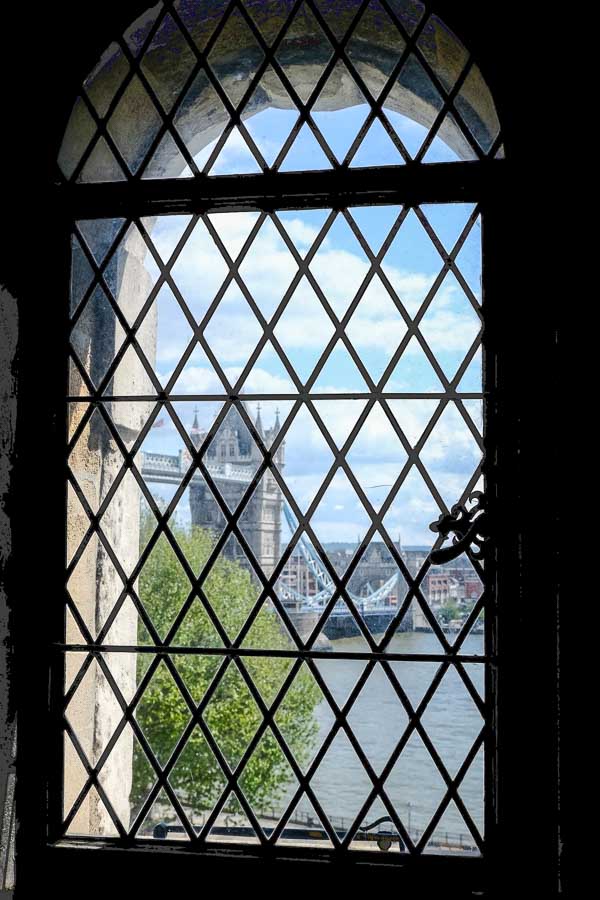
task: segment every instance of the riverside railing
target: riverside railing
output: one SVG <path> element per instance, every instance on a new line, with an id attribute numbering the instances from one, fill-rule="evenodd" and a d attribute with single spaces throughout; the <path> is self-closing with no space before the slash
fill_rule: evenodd
<path id="1" fill-rule="evenodd" d="M 446 850 L 479 853 L 478 849 L 471 835 L 463 833 L 444 830 L 433 834 L 427 844 L 428 848 Z M 326 834 L 320 821 L 307 813 L 296 811 L 290 818 L 282 834 L 283 839 L 287 837 L 286 830 L 292 828 L 297 839 L 315 840 L 315 832 L 322 832 L 325 839 Z M 242 838 L 253 832 L 247 825 L 243 825 L 238 815 L 225 813 L 221 818 L 221 825 L 211 828 L 211 834 Z M 362 840 L 377 841 L 382 849 L 386 850 L 390 848 L 391 843 L 398 842 L 401 850 L 405 849 L 401 837 L 387 826 L 371 833 L 358 831 L 353 840 Z M 269 834 L 274 826 L 280 819 L 284 811 L 271 807 L 257 811 L 257 818 L 264 827 L 265 833 Z M 172 835 L 183 834 L 186 830 L 181 826 L 158 821 L 152 831 L 154 838 L 165 839 Z M 334 831 L 341 837 L 345 836 L 353 821 L 350 817 L 329 816 L 329 821 Z M 406 808 L 408 815 L 404 819 L 405 826 L 412 841 L 417 844 L 425 830 L 411 826 L 410 819 L 410 812 L 408 804 Z M 208 813 L 189 819 L 196 831 L 200 831 L 205 824 Z"/>

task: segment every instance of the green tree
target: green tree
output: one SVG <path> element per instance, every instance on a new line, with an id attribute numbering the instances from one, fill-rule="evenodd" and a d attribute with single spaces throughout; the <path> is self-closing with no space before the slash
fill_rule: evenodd
<path id="1" fill-rule="evenodd" d="M 440 608 L 438 612 L 438 620 L 445 624 L 449 623 L 451 621 L 461 617 L 461 610 L 455 602 L 451 600 L 447 600 Z"/>
<path id="2" fill-rule="evenodd" d="M 202 716 L 231 769 L 236 767 L 263 718 L 235 662 L 228 663 L 219 655 L 173 654 L 171 658 L 194 701 L 199 704 L 221 666 L 226 665 L 225 673 L 206 706 Z M 192 715 L 164 661 L 160 663 L 134 713 L 160 764 L 164 766 Z M 139 577 L 139 596 L 161 638 L 165 637 L 190 593 L 190 582 L 164 534 L 156 543 Z M 212 808 L 225 786 L 225 776 L 200 728 L 196 726 L 170 774 L 170 783 L 186 807 L 197 813 Z M 256 602 L 261 589 L 244 567 L 220 555 L 202 586 L 208 600 L 230 640 L 236 637 Z M 311 672 L 303 665 L 277 710 L 275 720 L 300 766 L 308 760 L 319 728 L 313 713 L 322 696 Z M 240 778 L 240 787 L 256 811 L 277 804 L 294 775 L 271 729 L 266 729 Z M 175 634 L 174 646 L 217 648 L 223 644 L 203 604 L 196 598 Z M 273 701 L 293 663 L 291 659 L 272 657 L 244 657 L 242 661 L 267 706 Z M 264 605 L 242 644 L 246 648 L 269 650 L 286 649 L 293 646 L 274 610 Z M 200 574 L 215 544 L 211 532 L 195 527 L 188 532 L 178 527 L 173 530 L 178 543 L 193 571 Z M 134 746 L 133 784 L 131 798 L 134 809 L 140 808 L 155 780 L 155 773 L 137 741 Z M 152 654 L 138 655 L 138 684 L 152 662 Z M 152 642 L 140 619 L 137 639 L 141 645 Z M 146 544 L 151 532 L 148 516 L 143 517 L 142 544 Z M 233 797 L 224 809 L 238 810 Z"/>

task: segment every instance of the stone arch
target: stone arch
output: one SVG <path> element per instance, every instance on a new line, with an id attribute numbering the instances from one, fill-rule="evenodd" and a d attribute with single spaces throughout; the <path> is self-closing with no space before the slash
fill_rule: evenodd
<path id="1" fill-rule="evenodd" d="M 352 61 L 374 96 L 382 89 L 398 55 L 398 34 L 386 28 L 377 3 L 370 6 L 361 19 L 360 38 L 353 47 Z M 230 119 L 223 105 L 214 105 L 208 80 L 199 76 L 187 93 L 178 112 L 178 129 L 193 157 L 219 135 Z M 160 85 L 160 96 L 167 106 L 176 99 L 186 78 L 181 50 L 181 32 L 172 24 L 161 26 L 144 56 L 144 70 L 153 86 Z M 453 32 L 435 15 L 430 15 L 417 45 L 446 91 L 454 85 L 468 58 L 467 50 Z M 460 91 L 460 112 L 475 141 L 487 152 L 500 128 L 493 98 L 478 66 L 474 63 Z M 313 18 L 302 18 L 304 26 L 287 45 L 280 63 L 296 84 L 315 84 L 315 72 L 331 54 L 331 45 Z M 409 66 L 384 103 L 386 107 L 429 129 L 437 116 L 429 79 L 419 66 Z M 125 157 L 135 169 L 152 144 L 154 117 L 143 97 L 133 93 L 120 108 L 116 124 Z M 250 42 L 248 29 L 229 28 L 226 41 L 219 42 L 219 54 L 210 53 L 210 63 L 226 92 L 249 76 L 257 44 Z M 129 67 L 121 46 L 113 42 L 83 84 L 101 114 L 106 111 Z M 95 130 L 83 102 L 77 100 L 68 123 L 58 160 L 67 177 L 73 171 Z M 225 0 L 213 0 L 204 4 L 188 3 L 179 5 L 178 11 L 195 44 L 203 49 L 228 4 Z M 243 121 L 269 108 L 292 109 L 294 105 L 275 74 L 267 70 L 260 85 L 241 115 Z M 269 2 L 246 0 L 245 6 L 268 42 L 274 40 L 289 14 L 293 1 Z M 353 78 L 330 78 L 314 107 L 314 111 L 335 111 L 361 103 L 361 93 Z M 173 142 L 161 142 L 151 163 L 151 177 L 178 177 L 185 165 Z M 139 17 L 126 32 L 125 39 L 134 56 L 141 50 L 162 4 L 158 4 Z M 446 117 L 437 134 L 460 159 L 474 159 L 472 148 L 454 121 Z M 392 0 L 391 7 L 410 33 L 422 16 L 422 4 L 413 0 Z M 342 25 L 350 23 L 362 0 L 331 0 L 330 10 Z"/>

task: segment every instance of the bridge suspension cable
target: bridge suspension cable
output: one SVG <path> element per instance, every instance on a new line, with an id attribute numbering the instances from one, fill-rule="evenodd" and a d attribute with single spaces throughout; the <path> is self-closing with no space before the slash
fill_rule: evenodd
<path id="1" fill-rule="evenodd" d="M 304 534 L 301 534 L 297 545 L 310 571 L 314 576 L 320 591 L 312 597 L 303 595 L 291 588 L 287 588 L 295 599 L 303 601 L 309 605 L 325 605 L 334 593 L 335 585 L 315 550 Z M 394 588 L 398 581 L 400 572 L 396 572 L 391 578 L 378 588 L 364 597 L 354 594 L 348 590 L 346 591 L 353 602 L 375 608 Z M 283 500 L 283 509 L 286 520 L 292 534 L 298 529 L 297 519 L 287 503 Z"/>

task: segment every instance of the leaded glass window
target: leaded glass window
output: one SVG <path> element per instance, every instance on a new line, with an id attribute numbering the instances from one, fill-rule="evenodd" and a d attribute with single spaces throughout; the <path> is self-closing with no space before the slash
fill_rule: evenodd
<path id="1" fill-rule="evenodd" d="M 73 209 L 68 396 L 67 558 L 62 713 L 61 821 L 52 823 L 54 836 L 222 845 L 296 847 L 308 852 L 485 853 L 486 819 L 492 814 L 489 656 L 493 638 L 492 556 L 479 551 L 480 531 L 460 527 L 485 490 L 484 398 L 493 388 L 484 367 L 480 171 L 503 155 L 498 118 L 476 61 L 426 5 L 415 2 L 309 0 L 300 4 L 160 2 L 114 43 L 82 86 L 58 157 L 63 189 Z M 438 554 L 455 522 L 455 551 Z"/>

